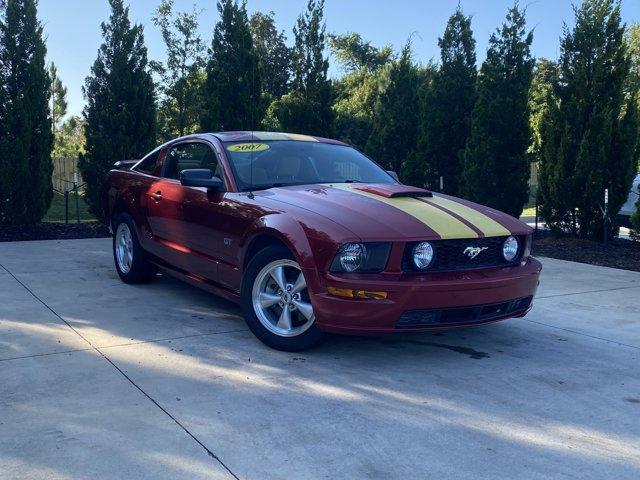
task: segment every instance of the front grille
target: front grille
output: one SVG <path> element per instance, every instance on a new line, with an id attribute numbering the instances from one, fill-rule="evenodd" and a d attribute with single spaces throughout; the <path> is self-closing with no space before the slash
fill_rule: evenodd
<path id="1" fill-rule="evenodd" d="M 398 328 L 407 327 L 432 326 L 446 326 L 460 324 L 469 324 L 487 322 L 512 314 L 524 312 L 531 304 L 533 296 L 530 296 L 500 303 L 488 304 L 467 307 L 440 309 L 416 310 L 408 311 L 402 314 L 396 325 Z"/>
<path id="2" fill-rule="evenodd" d="M 526 236 L 519 236 L 519 251 L 514 261 L 508 262 L 503 258 L 502 251 L 503 244 L 507 237 L 490 237 L 471 239 L 439 240 L 430 242 L 434 249 L 434 259 L 432 264 L 427 270 L 421 271 L 412 263 L 413 248 L 420 242 L 411 242 L 406 244 L 402 264 L 402 271 L 410 273 L 422 273 L 450 271 L 505 266 L 516 264 L 521 260 L 526 240 Z M 486 248 L 473 259 L 464 253 L 468 247 Z"/>

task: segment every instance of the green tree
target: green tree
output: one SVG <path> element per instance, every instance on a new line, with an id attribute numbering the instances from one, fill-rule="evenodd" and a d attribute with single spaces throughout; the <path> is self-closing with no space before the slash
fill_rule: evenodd
<path id="1" fill-rule="evenodd" d="M 343 68 L 345 73 L 334 85 L 335 100 L 333 106 L 335 117 L 334 129 L 336 137 L 359 148 L 364 150 L 373 129 L 374 111 L 379 94 L 384 90 L 388 76 L 388 71 L 393 59 L 393 53 L 390 46 L 385 46 L 379 49 L 364 41 L 358 33 L 350 33 L 342 36 L 333 35 L 329 37 L 329 42 L 334 55 Z"/>
<path id="2" fill-rule="evenodd" d="M 65 157 L 78 158 L 85 153 L 85 122 L 83 118 L 79 116 L 72 116 L 64 121 L 56 133 L 56 139 L 53 153 L 55 157 Z"/>
<path id="3" fill-rule="evenodd" d="M 203 107 L 201 117 L 201 128 L 206 131 L 233 130 L 248 130 L 257 128 L 263 114 L 263 108 L 260 100 L 261 88 L 261 75 L 259 59 L 253 44 L 244 0 L 240 3 L 234 0 L 220 0 L 217 5 L 221 17 L 214 29 L 214 36 L 206 69 L 206 79 L 203 91 Z"/>
<path id="4" fill-rule="evenodd" d="M 459 5 L 453 15 L 449 18 L 444 34 L 439 40 L 441 55 L 441 64 L 437 73 L 424 93 L 417 147 L 410 160 L 411 178 L 412 184 L 425 185 L 435 188 L 439 186 L 439 178 L 443 178 L 444 192 L 458 196 L 462 165 L 462 156 L 470 131 L 470 120 L 475 101 L 476 63 L 475 42 L 471 28 L 471 17 L 465 16 Z"/>
<path id="5" fill-rule="evenodd" d="M 251 15 L 249 24 L 254 46 L 258 55 L 262 76 L 262 88 L 269 100 L 279 98 L 286 93 L 291 77 L 292 50 L 286 45 L 287 38 L 284 31 L 278 31 L 275 24 L 275 12 L 264 13 L 256 12 Z"/>
<path id="6" fill-rule="evenodd" d="M 162 0 L 153 19 L 155 25 L 160 29 L 168 57 L 164 63 L 154 62 L 154 67 L 161 77 L 160 90 L 161 96 L 158 113 L 160 134 L 163 140 L 196 132 L 198 128 L 201 104 L 200 94 L 202 89 L 204 60 L 201 53 L 204 49 L 204 45 L 198 33 L 198 17 L 200 12 L 194 7 L 191 12 L 173 12 L 174 0 Z"/>
<path id="7" fill-rule="evenodd" d="M 51 108 L 50 106 L 52 124 L 54 136 L 67 112 L 68 105 L 67 98 L 67 89 L 58 75 L 57 68 L 53 62 L 49 63 L 48 71 L 51 81 L 50 96 Z"/>
<path id="8" fill-rule="evenodd" d="M 0 196 L 0 223 L 11 224 L 31 224 L 40 220 L 48 209 L 52 196 L 51 176 L 52 172 L 51 152 L 53 144 L 52 127 L 48 103 L 51 83 L 45 64 L 46 50 L 43 35 L 43 28 L 37 17 L 37 0 L 8 0 L 1 4 L 0 37 L 0 70 L 2 74 L 0 122 L 0 178 L 4 178 Z"/>
<path id="9" fill-rule="evenodd" d="M 379 48 L 372 46 L 370 42 L 363 40 L 360 34 L 351 32 L 343 35 L 329 35 L 329 44 L 338 62 L 342 64 L 343 68 L 349 73 L 357 72 L 363 70 L 367 72 L 375 72 L 389 63 L 393 56 L 393 51 L 389 45 Z"/>
<path id="10" fill-rule="evenodd" d="M 481 68 L 478 79 L 477 98 L 471 118 L 471 132 L 464 154 L 464 167 L 462 181 L 462 194 L 467 198 L 519 217 L 529 197 L 528 188 L 530 165 L 527 153 L 531 137 L 529 124 L 528 97 L 535 61 L 529 52 L 533 37 L 531 32 L 527 33 L 524 13 L 516 3 L 507 13 L 506 22 L 490 38 L 486 59 Z"/>
<path id="11" fill-rule="evenodd" d="M 631 64 L 630 67 L 629 80 L 630 84 L 629 88 L 633 91 L 637 92 L 640 91 L 640 24 L 634 23 L 626 29 L 625 39 Z"/>
<path id="12" fill-rule="evenodd" d="M 87 103 L 84 110 L 86 145 L 86 154 L 80 157 L 79 168 L 86 183 L 86 199 L 92 213 L 99 218 L 103 216 L 100 194 L 107 173 L 118 160 L 140 158 L 156 145 L 156 106 L 153 79 L 150 75 L 142 25 L 131 25 L 128 7 L 124 7 L 123 0 L 109 0 L 111 11 L 109 21 L 101 24 L 103 40 L 83 90 Z"/>
<path id="13" fill-rule="evenodd" d="M 585 0 L 580 7 L 575 8 L 575 25 L 572 31 L 566 28 L 561 43 L 561 52 L 558 77 L 542 129 L 542 159 L 540 173 L 541 214 L 552 229 L 589 237 L 601 238 L 603 230 L 602 208 L 605 188 L 609 190 L 609 212 L 616 213 L 626 199 L 636 170 L 638 151 L 638 117 L 637 92 L 630 90 L 628 79 L 630 62 L 624 39 L 624 27 L 620 20 L 620 2 L 612 0 Z M 610 228 L 613 235 L 618 229 Z"/>
<path id="14" fill-rule="evenodd" d="M 411 181 L 403 175 L 405 163 L 416 141 L 418 117 L 418 88 L 421 82 L 421 73 L 411 59 L 411 45 L 409 41 L 403 49 L 399 58 L 390 66 L 386 89 L 380 95 L 375 107 L 375 112 L 373 130 L 367 143 L 366 152 L 385 168 L 399 173 L 404 181 Z"/>
<path id="15" fill-rule="evenodd" d="M 291 84 L 292 91 L 272 103 L 269 108 L 266 124 L 275 129 L 322 136 L 331 136 L 333 129 L 332 90 L 331 83 L 327 75 L 329 63 L 324 54 L 325 47 L 326 27 L 323 20 L 324 12 L 324 0 L 309 0 L 306 12 L 299 16 L 294 30 L 295 40 L 292 61 L 293 78 Z"/>
<path id="16" fill-rule="evenodd" d="M 528 151 L 531 156 L 533 161 L 539 161 L 540 159 L 542 144 L 542 132 L 543 120 L 548 112 L 549 100 L 553 93 L 554 86 L 557 82 L 558 71 L 558 67 L 557 63 L 543 58 L 537 60 L 529 93 L 529 120 L 532 138 Z"/>

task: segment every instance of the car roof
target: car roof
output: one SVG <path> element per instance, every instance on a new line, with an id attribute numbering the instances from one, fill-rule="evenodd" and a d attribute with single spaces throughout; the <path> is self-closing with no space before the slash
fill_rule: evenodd
<path id="1" fill-rule="evenodd" d="M 339 145 L 348 145 L 343 142 L 336 140 L 322 137 L 289 133 L 277 132 L 255 131 L 232 131 L 228 132 L 210 133 L 222 142 L 255 142 L 256 140 L 269 141 L 297 141 L 316 142 Z"/>

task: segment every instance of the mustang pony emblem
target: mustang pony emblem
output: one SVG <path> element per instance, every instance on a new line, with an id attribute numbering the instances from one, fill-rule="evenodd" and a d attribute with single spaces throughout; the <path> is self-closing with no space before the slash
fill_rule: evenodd
<path id="1" fill-rule="evenodd" d="M 463 253 L 469 257 L 470 259 L 474 259 L 475 258 L 483 251 L 488 249 L 488 247 L 467 247 L 464 251 Z"/>

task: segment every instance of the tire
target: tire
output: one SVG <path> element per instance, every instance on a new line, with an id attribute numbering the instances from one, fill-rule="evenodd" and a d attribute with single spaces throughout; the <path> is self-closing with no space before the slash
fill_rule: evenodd
<path id="1" fill-rule="evenodd" d="M 147 260 L 146 253 L 142 248 L 139 242 L 133 220 L 128 214 L 119 214 L 113 218 L 113 253 L 116 270 L 122 281 L 128 284 L 134 284 L 147 283 L 153 280 L 158 272 L 158 268 Z"/>
<path id="2" fill-rule="evenodd" d="M 316 327 L 308 290 L 301 269 L 288 249 L 278 246 L 269 246 L 258 252 L 250 261 L 244 273 L 241 291 L 241 299 L 243 315 L 249 328 L 256 337 L 269 347 L 282 351 L 295 352 L 302 351 L 316 346 L 326 338 L 326 334 Z M 283 276 L 278 275 L 281 266 Z M 275 271 L 275 276 L 271 275 Z"/>

